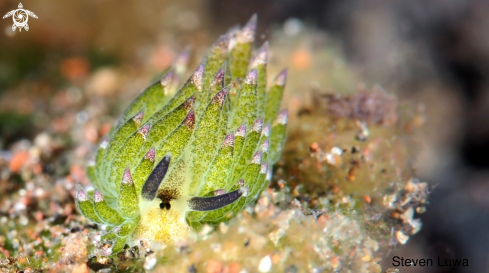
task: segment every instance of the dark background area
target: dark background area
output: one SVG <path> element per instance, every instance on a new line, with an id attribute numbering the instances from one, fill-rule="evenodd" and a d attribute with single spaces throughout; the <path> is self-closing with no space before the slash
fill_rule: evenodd
<path id="1" fill-rule="evenodd" d="M 425 102 L 428 122 L 418 164 L 418 174 L 420 179 L 435 185 L 427 212 L 422 215 L 423 229 L 404 246 L 390 254 L 412 258 L 450 258 L 469 259 L 470 268 L 407 268 L 401 272 L 488 272 L 489 244 L 489 94 L 488 90 L 489 56 L 489 2 L 472 0 L 463 1 L 451 0 L 370 1 L 352 0 L 330 1 L 308 0 L 268 0 L 232 0 L 181 1 L 176 4 L 170 1 L 151 3 L 106 1 L 75 3 L 69 1 L 23 2 L 25 8 L 36 12 L 40 19 L 30 19 L 32 26 L 28 36 L 16 34 L 15 39 L 9 39 L 11 20 L 2 20 L 0 39 L 0 95 L 23 81 L 30 80 L 60 85 L 67 81 L 75 82 L 87 72 L 64 74 L 60 67 L 66 57 L 82 55 L 90 62 L 89 72 L 105 64 L 122 66 L 135 63 L 144 66 L 143 56 L 145 45 L 155 43 L 182 46 L 188 44 L 207 44 L 219 33 L 238 23 L 245 22 L 256 11 L 260 17 L 259 32 L 268 35 L 270 30 L 291 18 L 297 18 L 312 28 L 322 30 L 339 40 L 346 60 L 361 71 L 369 81 L 396 86 L 400 96 Z M 5 143 L 33 133 L 25 128 L 35 122 L 21 115 L 1 113 L 14 116 L 13 124 L 0 124 Z M 0 11 L 4 12 L 16 8 L 17 2 L 0 2 Z M 34 90 L 39 94 L 51 93 L 48 89 L 38 85 Z M 164 47 L 159 54 L 171 57 L 176 53 Z M 56 14 L 60 16 L 47 18 L 42 14 Z M 165 64 L 152 64 L 157 69 Z M 389 266 L 390 257 L 383 264 Z"/>

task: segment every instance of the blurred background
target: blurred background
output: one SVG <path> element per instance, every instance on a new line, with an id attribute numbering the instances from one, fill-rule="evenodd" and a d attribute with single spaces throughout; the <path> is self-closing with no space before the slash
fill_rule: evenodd
<path id="1" fill-rule="evenodd" d="M 388 268 L 394 255 L 410 258 L 448 258 L 469 259 L 470 268 L 405 268 L 401 272 L 489 272 L 489 159 L 489 16 L 489 2 L 474 0 L 459 1 L 455 0 L 364 1 L 358 0 L 325 1 L 313 0 L 246 0 L 120 1 L 110 0 L 94 1 L 22 1 L 24 8 L 35 13 L 39 19 L 29 18 L 29 31 L 12 31 L 12 18 L 0 21 L 0 151 L 24 138 L 31 139 L 40 132 L 47 131 L 57 135 L 69 134 L 74 141 L 97 143 L 101 134 L 97 129 L 110 123 L 125 105 L 117 102 L 127 102 L 172 62 L 173 58 L 185 47 L 191 46 L 193 50 L 191 63 L 195 63 L 219 34 L 238 24 L 243 24 L 256 12 L 259 18 L 257 47 L 267 40 L 271 40 L 271 69 L 277 71 L 283 66 L 289 66 L 294 95 L 307 97 L 306 93 L 314 88 L 343 93 L 352 92 L 358 84 L 380 84 L 403 99 L 422 103 L 427 117 L 415 162 L 418 178 L 435 186 L 426 213 L 422 215 L 423 229 L 405 245 L 393 251 L 384 259 L 384 266 Z M 336 61 L 331 65 L 318 64 L 315 56 L 326 51 Z M 15 1 L 1 1 L 0 14 L 16 9 L 19 3 Z M 341 91 L 336 83 L 342 81 L 342 73 L 352 73 L 359 81 L 343 83 Z M 339 73 L 338 66 L 348 68 Z M 73 131 L 72 125 L 82 128 Z"/>

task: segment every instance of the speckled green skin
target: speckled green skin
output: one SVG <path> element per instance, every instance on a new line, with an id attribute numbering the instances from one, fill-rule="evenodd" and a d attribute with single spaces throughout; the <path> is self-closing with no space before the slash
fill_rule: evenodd
<path id="1" fill-rule="evenodd" d="M 257 96 L 259 102 L 264 102 L 266 99 L 266 88 L 267 82 L 266 63 L 268 52 L 268 42 L 265 43 L 258 51 L 251 65 L 251 69 L 256 69 L 257 73 Z M 259 117 L 264 117 L 265 113 L 265 103 L 257 103 L 257 112 Z"/>
<path id="2" fill-rule="evenodd" d="M 153 146 L 145 155 L 135 169 L 133 177 L 133 181 L 135 186 L 136 193 L 140 193 L 143 185 L 145 181 L 153 169 L 155 165 L 155 151 Z"/>
<path id="3" fill-rule="evenodd" d="M 155 147 L 156 153 L 156 157 L 155 161 L 157 162 L 163 158 L 167 152 L 173 152 L 175 153 L 181 150 L 186 144 L 191 132 L 187 128 L 184 121 L 191 110 L 194 103 L 195 97 L 191 96 L 171 112 L 167 114 L 158 120 L 149 119 L 148 124 L 153 124 L 153 125 L 148 135 L 147 139 L 138 151 L 138 155 L 134 159 L 142 159 L 151 147 Z M 177 154 L 173 154 L 174 158 Z"/>
<path id="4" fill-rule="evenodd" d="M 142 92 L 136 98 L 129 106 L 119 120 L 119 122 L 123 122 L 127 120 L 131 117 L 135 115 L 144 107 L 146 115 L 142 120 L 142 124 L 155 114 L 159 110 L 170 100 L 171 96 L 169 96 L 172 82 L 176 80 L 173 72 L 169 71 L 163 76 L 161 80 L 154 83 L 148 87 Z M 154 103 L 147 103 L 152 102 Z"/>
<path id="5" fill-rule="evenodd" d="M 255 160 L 248 163 L 246 168 L 240 176 L 241 179 L 243 179 L 250 189 L 254 187 L 259 174 L 262 156 L 261 157 L 261 153 L 258 153 L 253 156 Z M 216 223 L 228 220 L 239 212 L 243 210 L 243 207 L 246 201 L 246 198 L 241 198 L 239 201 L 229 206 L 229 212 L 225 214 L 220 215 L 222 217 L 218 218 L 219 215 L 215 215 L 215 217 L 212 222 Z"/>
<path id="6" fill-rule="evenodd" d="M 234 181 L 238 181 L 242 173 L 248 165 L 249 162 L 253 154 L 257 148 L 261 133 L 261 125 L 259 125 L 263 121 L 260 119 L 256 121 L 255 120 L 255 124 L 259 124 L 257 126 L 253 126 L 251 131 L 246 135 L 244 143 L 240 153 L 239 157 L 235 163 L 232 173 L 231 180 Z"/>
<path id="7" fill-rule="evenodd" d="M 139 204 L 136 202 L 132 202 L 135 200 L 139 200 L 138 196 L 134 182 L 130 173 L 130 169 L 126 169 L 121 183 L 120 190 L 120 197 L 118 200 L 118 206 L 120 210 L 120 213 L 124 218 L 129 219 L 134 218 L 138 216 L 139 208 Z"/>
<path id="8" fill-rule="evenodd" d="M 273 163 L 277 162 L 281 154 L 281 152 L 285 143 L 287 132 L 287 119 L 288 119 L 286 111 L 281 111 L 273 123 L 271 130 L 270 143 L 269 156 L 270 156 L 269 160 Z"/>
<path id="9" fill-rule="evenodd" d="M 254 68 L 254 70 L 250 71 L 241 86 L 238 90 L 237 95 L 237 100 L 236 107 L 231 110 L 230 118 L 228 126 L 229 130 L 236 130 L 240 125 L 245 124 L 249 129 L 258 116 L 258 105 L 263 102 L 258 101 L 257 90 L 257 86 L 256 82 L 257 78 L 257 72 Z"/>
<path id="10" fill-rule="evenodd" d="M 250 62 L 256 18 L 252 18 L 245 27 L 222 36 L 187 81 L 176 92 L 170 91 L 176 80 L 172 69 L 159 81 L 149 86 L 131 104 L 98 149 L 92 164 L 87 167 L 87 176 L 97 190 L 94 195 L 77 185 L 75 196 L 77 209 L 90 221 L 108 226 L 108 231 L 101 239 L 112 244 L 111 254 L 116 253 L 127 243 L 132 243 L 131 239 L 143 220 L 148 207 L 157 203 L 149 203 L 141 198 L 144 183 L 159 161 L 168 154 L 171 158 L 170 165 L 159 187 L 160 199 L 175 200 L 174 206 L 166 205 L 157 208 L 178 211 L 189 226 L 198 229 L 205 223 L 214 224 L 227 221 L 257 199 L 259 195 L 268 185 L 272 165 L 278 160 L 286 138 L 287 112 L 279 111 L 287 73 L 282 72 L 267 90 L 266 65 L 268 50 L 267 42 L 255 55 L 254 59 Z M 189 198 L 224 194 L 241 188 L 248 192 L 232 203 L 211 211 L 194 211 L 177 202 Z M 157 225 L 172 226 L 171 222 L 162 222 Z"/>
<path id="11" fill-rule="evenodd" d="M 78 185 L 76 191 L 75 189 L 76 206 L 77 208 L 85 217 L 86 218 L 92 222 L 98 223 L 102 223 L 104 222 L 100 219 L 95 211 L 94 207 L 93 196 L 91 197 L 80 187 Z"/>
<path id="12" fill-rule="evenodd" d="M 212 196 L 214 191 L 220 189 L 226 189 L 228 186 L 228 176 L 231 171 L 231 166 L 233 162 L 234 138 L 234 134 L 231 134 L 226 137 L 221 146 L 217 155 L 214 159 L 212 163 L 210 168 L 206 174 L 204 178 L 205 184 L 202 185 L 202 189 L 198 191 L 206 194 L 202 196 Z M 209 213 L 219 213 L 217 210 L 212 212 L 190 212 L 187 217 L 193 222 L 202 220 Z"/>
<path id="13" fill-rule="evenodd" d="M 276 78 L 275 81 L 266 94 L 266 99 L 265 110 L 266 116 L 265 123 L 272 123 L 274 118 L 276 117 L 280 109 L 281 104 L 287 75 L 287 70 L 283 70 Z"/>
<path id="14" fill-rule="evenodd" d="M 101 219 L 105 224 L 112 225 L 118 225 L 122 224 L 125 220 L 118 212 L 108 205 L 108 203 L 104 200 L 99 191 L 95 191 L 94 201 L 94 205 L 93 206 L 96 213 L 100 220 Z M 98 194 L 99 198 L 96 198 Z"/>
<path id="15" fill-rule="evenodd" d="M 216 94 L 199 120 L 194 131 L 188 150 L 188 165 L 191 169 L 192 181 L 190 185 L 190 194 L 194 196 L 199 196 L 199 191 L 205 182 L 203 178 L 212 160 L 217 153 L 218 149 L 218 143 L 222 142 L 224 137 L 220 128 L 227 125 L 220 122 L 220 117 L 223 107 L 224 101 L 228 94 L 228 90 L 224 89 L 217 94 Z"/>

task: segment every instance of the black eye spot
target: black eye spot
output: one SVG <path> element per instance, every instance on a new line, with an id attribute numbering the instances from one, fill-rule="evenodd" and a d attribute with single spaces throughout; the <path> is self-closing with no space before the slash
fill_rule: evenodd
<path id="1" fill-rule="evenodd" d="M 159 206 L 161 210 L 162 209 L 170 210 L 171 206 L 170 202 L 162 202 L 162 204 L 161 202 Z"/>

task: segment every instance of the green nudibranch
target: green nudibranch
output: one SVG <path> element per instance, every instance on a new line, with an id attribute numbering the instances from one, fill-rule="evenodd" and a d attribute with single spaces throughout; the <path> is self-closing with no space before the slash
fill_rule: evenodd
<path id="1" fill-rule="evenodd" d="M 77 208 L 89 221 L 108 226 L 108 232 L 100 238 L 112 246 L 110 253 L 117 253 L 126 245 L 138 244 L 142 241 L 172 244 L 188 235 L 191 228 L 198 229 L 205 223 L 216 224 L 229 220 L 246 206 L 253 203 L 269 183 L 273 165 L 279 158 L 286 138 L 287 111 L 280 109 L 287 73 L 284 69 L 267 89 L 266 69 L 268 50 L 267 42 L 251 57 L 256 25 L 256 15 L 242 28 L 234 30 L 220 37 L 188 80 L 178 89 L 174 88 L 182 74 L 181 63 L 176 64 L 158 81 L 142 91 L 126 110 L 97 150 L 94 161 L 87 169 L 87 175 L 94 187 L 94 191 L 87 191 L 77 184 L 75 195 Z"/>

